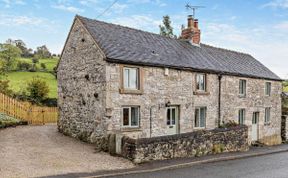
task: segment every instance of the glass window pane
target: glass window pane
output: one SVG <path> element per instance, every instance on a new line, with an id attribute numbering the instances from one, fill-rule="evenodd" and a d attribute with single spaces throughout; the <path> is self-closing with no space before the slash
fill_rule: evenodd
<path id="1" fill-rule="evenodd" d="M 133 89 L 137 89 L 138 88 L 137 86 L 138 80 L 137 82 L 138 78 L 137 72 L 138 74 L 137 70 L 138 71 L 136 68 L 132 68 L 130 69 L 129 82 L 129 88 Z"/>
<path id="2" fill-rule="evenodd" d="M 205 108 L 201 108 L 200 111 L 200 127 L 205 127 L 206 113 L 206 109 Z"/>
<path id="3" fill-rule="evenodd" d="M 170 119 L 171 121 L 170 115 L 171 117 L 170 112 L 170 108 L 168 108 L 167 111 L 167 125 L 170 125 Z"/>
<path id="4" fill-rule="evenodd" d="M 123 77 L 124 81 L 124 88 L 129 88 L 129 69 L 124 69 L 124 79 Z"/>
<path id="5" fill-rule="evenodd" d="M 131 126 L 138 126 L 139 120 L 139 108 L 137 107 L 131 107 Z"/>
<path id="6" fill-rule="evenodd" d="M 172 110 L 172 125 L 175 125 L 176 111 L 176 109 L 174 107 Z"/>
<path id="7" fill-rule="evenodd" d="M 123 108 L 123 126 L 129 126 L 129 108 Z"/>

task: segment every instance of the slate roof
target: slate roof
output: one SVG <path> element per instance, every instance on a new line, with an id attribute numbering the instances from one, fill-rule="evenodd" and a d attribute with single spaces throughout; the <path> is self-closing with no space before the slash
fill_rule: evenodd
<path id="1" fill-rule="evenodd" d="M 247 77 L 268 79 L 275 80 L 281 80 L 277 75 L 272 72 L 266 67 L 250 55 L 225 49 L 218 48 L 203 44 L 199 47 L 190 44 L 188 41 L 168 38 L 155 34 L 139 30 L 108 23 L 79 16 L 77 16 L 106 55 L 107 61 L 113 62 L 135 64 L 142 65 L 166 67 L 182 69 L 188 69 L 196 71 L 203 71 L 213 73 L 217 73 Z"/>

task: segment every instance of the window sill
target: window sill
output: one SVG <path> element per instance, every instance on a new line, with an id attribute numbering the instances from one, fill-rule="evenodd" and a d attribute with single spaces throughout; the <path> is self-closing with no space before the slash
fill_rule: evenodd
<path id="1" fill-rule="evenodd" d="M 205 127 L 194 127 L 194 130 L 205 130 L 207 128 Z"/>
<path id="2" fill-rule="evenodd" d="M 210 93 L 206 91 L 194 91 L 193 94 L 196 95 L 210 95 Z"/>
<path id="3" fill-rule="evenodd" d="M 241 98 L 246 98 L 246 95 L 243 95 L 239 94 L 238 97 Z"/>
<path id="4" fill-rule="evenodd" d="M 134 94 L 139 95 L 143 94 L 143 90 L 135 90 L 123 89 L 119 89 L 120 94 Z"/>
<path id="5" fill-rule="evenodd" d="M 270 126 L 271 122 L 266 122 L 265 121 L 264 126 Z"/>
<path id="6" fill-rule="evenodd" d="M 130 132 L 141 131 L 143 130 L 139 127 L 122 127 L 121 130 L 123 132 Z"/>

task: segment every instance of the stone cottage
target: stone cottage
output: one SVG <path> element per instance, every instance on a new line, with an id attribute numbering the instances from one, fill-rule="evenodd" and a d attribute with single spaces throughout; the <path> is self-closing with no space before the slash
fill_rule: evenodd
<path id="1" fill-rule="evenodd" d="M 214 47 L 201 43 L 201 32 L 198 26 L 198 20 L 189 15 L 187 28 L 183 29 L 180 39 L 172 39 L 155 34 L 139 30 L 90 19 L 76 15 L 66 42 L 57 71 L 60 115 L 58 126 L 60 132 L 93 143 L 101 144 L 110 133 L 122 134 L 134 138 L 144 138 L 190 132 L 203 129 L 212 129 L 231 120 L 248 126 L 249 141 L 259 141 L 269 145 L 281 143 L 281 92 L 282 88 L 281 79 L 249 54 Z"/>

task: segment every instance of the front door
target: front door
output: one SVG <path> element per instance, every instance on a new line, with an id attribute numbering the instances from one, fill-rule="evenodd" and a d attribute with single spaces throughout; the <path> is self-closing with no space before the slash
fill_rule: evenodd
<path id="1" fill-rule="evenodd" d="M 178 111 L 178 107 L 174 106 L 171 106 L 166 108 L 166 118 L 167 128 L 168 132 L 167 130 L 168 135 L 170 135 L 177 134 L 179 129 L 178 130 L 179 115 Z"/>
<path id="2" fill-rule="evenodd" d="M 252 124 L 252 141 L 257 141 L 258 139 L 258 130 L 259 116 L 259 112 L 255 112 L 253 113 Z"/>

